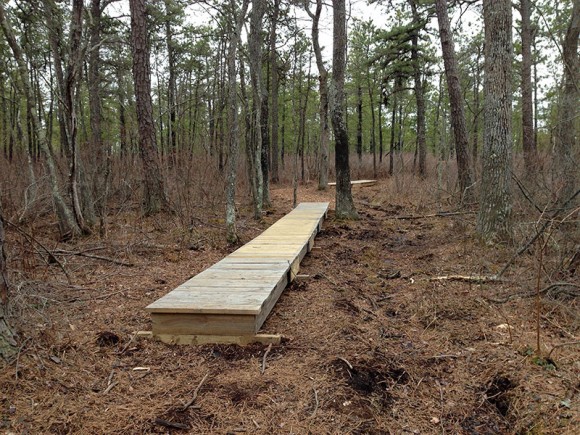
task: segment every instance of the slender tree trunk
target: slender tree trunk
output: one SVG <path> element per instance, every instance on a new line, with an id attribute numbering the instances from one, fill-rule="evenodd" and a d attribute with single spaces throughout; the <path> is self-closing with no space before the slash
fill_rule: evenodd
<path id="1" fill-rule="evenodd" d="M 106 148 L 103 142 L 102 123 L 102 78 L 99 70 L 101 66 L 100 46 L 102 42 L 101 33 L 101 25 L 102 11 L 101 0 L 91 0 L 90 13 L 89 47 L 88 64 L 88 90 L 90 117 L 90 127 L 91 132 L 90 139 L 91 150 L 95 157 L 97 171 L 93 171 L 95 200 L 95 204 L 100 223 L 100 234 L 104 236 L 106 232 L 105 224 L 106 219 L 107 187 L 108 162 L 110 162 L 110 149 Z M 119 82 L 118 86 L 122 86 Z"/>
<path id="2" fill-rule="evenodd" d="M 89 224 L 85 219 L 85 215 L 82 204 L 90 204 L 92 209 L 92 200 L 83 201 L 83 195 L 89 195 L 88 188 L 81 186 L 85 178 L 81 165 L 78 146 L 79 121 L 77 115 L 78 84 L 82 75 L 82 63 L 84 52 L 81 45 L 81 40 L 83 29 L 83 0 L 73 0 L 70 34 L 70 51 L 65 80 L 65 91 L 64 100 L 70 152 L 70 166 L 69 179 L 73 213 L 78 226 L 84 234 L 91 234 Z M 91 222 L 93 217 L 91 214 Z"/>
<path id="3" fill-rule="evenodd" d="M 360 83 L 360 77 L 356 80 L 359 80 L 359 83 L 357 85 L 357 121 L 356 140 L 357 138 L 356 145 L 356 152 L 358 157 L 359 163 L 362 162 L 363 144 L 362 123 L 363 119 L 362 110 L 362 87 Z"/>
<path id="4" fill-rule="evenodd" d="M 521 70 L 522 116 L 522 134 L 524 157 L 524 161 L 527 175 L 532 176 L 535 172 L 537 159 L 534 138 L 533 107 L 533 100 L 531 76 L 532 60 L 532 55 L 531 50 L 533 37 L 530 19 L 531 13 L 531 7 L 530 0 L 520 0 L 520 11 L 522 19 L 521 26 L 522 59 Z"/>
<path id="5" fill-rule="evenodd" d="M 176 114 L 176 74 L 175 69 L 176 67 L 175 50 L 173 38 L 173 32 L 171 26 L 171 0 L 164 0 L 165 6 L 165 27 L 168 61 L 168 73 L 169 73 L 167 94 L 168 102 L 168 111 L 169 115 L 168 126 L 168 142 L 169 152 L 172 154 L 176 152 L 177 148 Z"/>
<path id="6" fill-rule="evenodd" d="M 456 60 L 453 40 L 451 32 L 447 10 L 447 0 L 436 0 L 436 9 L 439 26 L 439 31 L 441 42 L 448 90 L 451 110 L 451 121 L 453 129 L 455 141 L 455 145 L 461 201 L 470 201 L 473 197 L 473 191 L 472 187 L 473 179 L 472 168 L 471 170 L 468 148 L 468 138 L 462 91 L 459 76 L 459 71 Z"/>
<path id="7" fill-rule="evenodd" d="M 373 164 L 373 177 L 376 178 L 377 176 L 377 170 L 376 147 L 376 128 L 374 102 L 374 97 L 372 89 L 372 85 L 369 72 L 368 76 L 368 82 L 367 82 L 369 98 L 369 104 L 371 115 L 371 131 L 370 146 L 370 150 L 372 154 Z M 376 82 L 376 76 L 375 79 Z"/>
<path id="8" fill-rule="evenodd" d="M 556 164 L 561 190 L 559 194 L 561 204 L 568 200 L 576 189 L 579 163 L 576 159 L 578 155 L 577 127 L 578 123 L 580 92 L 580 60 L 578 49 L 580 30 L 580 0 L 574 0 L 572 12 L 563 45 L 564 84 L 559 113 L 559 125 L 556 146 L 557 155 Z"/>
<path id="9" fill-rule="evenodd" d="M 7 360 L 14 356 L 17 351 L 17 344 L 7 318 L 7 312 L 9 296 L 9 290 L 10 286 L 9 281 L 6 262 L 5 245 L 4 218 L 3 217 L 2 205 L 0 201 L 0 357 Z"/>
<path id="10" fill-rule="evenodd" d="M 309 8 L 309 0 L 305 0 L 305 8 L 312 20 L 312 42 L 319 74 L 319 96 L 320 100 L 319 109 L 320 133 L 319 173 L 318 180 L 318 190 L 326 190 L 328 186 L 329 158 L 329 134 L 330 132 L 328 114 L 329 107 L 328 82 L 328 71 L 324 64 L 319 39 L 319 24 L 322 8 L 322 0 L 316 0 L 316 8 L 313 14 Z"/>
<path id="11" fill-rule="evenodd" d="M 237 163 L 239 151 L 239 127 L 237 101 L 236 66 L 236 54 L 241 32 L 248 6 L 249 0 L 244 0 L 241 9 L 237 12 L 236 1 L 230 0 L 230 6 L 235 22 L 235 27 L 230 35 L 230 40 L 227 53 L 228 97 L 229 109 L 228 113 L 229 121 L 229 133 L 228 137 L 229 149 L 226 190 L 226 238 L 229 243 L 237 243 L 238 239 L 236 227 L 236 216 L 235 201 L 236 179 Z"/>
<path id="12" fill-rule="evenodd" d="M 512 144 L 511 115 L 512 94 L 511 89 L 512 43 L 512 13 L 510 0 L 484 0 L 485 53 L 484 108 L 484 138 L 482 160 L 483 166 L 480 193 L 480 207 L 477 220 L 477 231 L 485 242 L 499 240 L 504 241 L 510 239 L 512 234 L 511 217 L 512 204 L 510 183 L 512 162 L 511 151 Z"/>
<path id="13" fill-rule="evenodd" d="M 48 37 L 49 43 L 53 57 L 53 63 L 56 79 L 58 100 L 57 109 L 57 115 L 59 123 L 60 137 L 60 150 L 63 155 L 70 156 L 69 133 L 67 130 L 65 118 L 65 77 L 63 68 L 64 56 L 62 45 L 63 38 L 61 13 L 54 1 L 55 0 L 43 0 L 44 9 L 46 21 L 48 28 Z"/>
<path id="14" fill-rule="evenodd" d="M 378 115 L 379 121 L 379 163 L 383 163 L 383 106 L 382 95 L 379 95 L 379 108 L 378 106 L 379 113 L 379 117 Z M 386 101 L 385 103 L 385 108 L 386 106 Z"/>
<path id="15" fill-rule="evenodd" d="M 395 148 L 396 126 L 396 117 L 399 97 L 399 93 L 402 86 L 401 77 L 397 76 L 395 80 L 393 91 L 392 105 L 391 120 L 390 139 L 389 154 L 389 176 L 392 176 L 394 172 L 394 162 Z"/>
<path id="16" fill-rule="evenodd" d="M 481 108 L 480 107 L 480 95 L 481 73 L 480 63 L 481 49 L 478 47 L 474 77 L 474 84 L 473 88 L 474 98 L 474 109 L 473 128 L 471 140 L 472 144 L 471 148 L 472 166 L 474 169 L 474 173 L 477 167 L 478 159 L 479 129 Z"/>
<path id="17" fill-rule="evenodd" d="M 272 182 L 279 183 L 279 164 L 278 160 L 279 152 L 279 136 L 278 132 L 279 126 L 279 73 L 278 69 L 276 45 L 277 37 L 277 25 L 279 17 L 281 0 L 274 0 L 273 5 L 272 19 L 270 37 L 270 62 L 272 82 L 271 93 L 271 137 L 272 149 L 271 156 Z"/>
<path id="18" fill-rule="evenodd" d="M 27 66 L 20 46 L 17 41 L 11 26 L 7 20 L 2 2 L 0 2 L 0 22 L 3 32 L 15 58 L 18 68 L 18 75 L 20 80 L 16 82 L 19 89 L 26 100 L 26 109 L 27 117 L 30 121 L 32 125 L 32 129 L 39 135 L 39 145 L 44 155 L 48 171 L 52 195 L 58 220 L 61 237 L 68 237 L 82 234 L 81 230 L 78 226 L 70 209 L 64 200 L 60 191 L 58 183 L 58 178 L 56 166 L 51 153 L 47 144 L 41 124 L 34 109 L 34 99 L 30 83 L 27 72 Z"/>
<path id="19" fill-rule="evenodd" d="M 147 215 L 154 214 L 167 207 L 167 201 L 164 190 L 164 181 L 162 177 L 156 145 L 151 94 L 151 79 L 147 24 L 146 0 L 130 0 L 131 22 L 131 34 L 133 61 L 133 74 L 136 102 L 137 119 L 139 130 L 139 147 L 143 165 L 144 185 L 144 210 Z"/>
<path id="20" fill-rule="evenodd" d="M 333 0 L 333 65 L 331 110 L 332 122 L 335 138 L 336 190 L 336 216 L 340 219 L 357 219 L 358 215 L 352 198 L 350 178 L 348 136 L 345 121 L 345 97 L 344 90 L 346 59 L 346 21 L 345 0 Z"/>
<path id="21" fill-rule="evenodd" d="M 408 0 L 412 10 L 413 22 L 416 27 L 413 31 L 411 43 L 412 43 L 411 56 L 413 68 L 414 89 L 417 111 L 416 124 L 419 171 L 420 177 L 426 178 L 426 125 L 424 87 L 421 76 L 422 65 L 420 64 L 419 41 L 419 26 L 421 19 L 417 10 L 416 0 Z"/>
<path id="22" fill-rule="evenodd" d="M 262 119 L 261 112 L 262 102 L 264 98 L 264 87 L 262 79 L 262 22 L 266 7 L 266 0 L 254 0 L 250 14 L 250 31 L 248 39 L 249 62 L 255 112 L 254 116 L 255 130 L 254 136 L 255 140 L 255 173 L 257 189 L 257 197 L 254 206 L 254 216 L 257 220 L 262 218 L 263 198 L 264 180 L 261 168 L 262 156 Z"/>

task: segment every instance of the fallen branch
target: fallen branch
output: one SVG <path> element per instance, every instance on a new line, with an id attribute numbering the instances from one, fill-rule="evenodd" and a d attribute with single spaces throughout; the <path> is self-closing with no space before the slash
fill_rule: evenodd
<path id="1" fill-rule="evenodd" d="M 154 421 L 155 424 L 166 427 L 171 428 L 182 429 L 187 430 L 191 428 L 188 425 L 180 423 L 173 422 L 158 418 L 157 417 Z"/>
<path id="2" fill-rule="evenodd" d="M 572 283 L 562 282 L 557 282 L 549 285 L 538 292 L 534 291 L 528 292 L 519 292 L 509 295 L 502 299 L 486 298 L 485 299 L 490 302 L 497 303 L 504 303 L 516 298 L 527 298 L 549 293 L 556 288 L 560 288 L 571 287 L 580 288 L 580 285 Z M 580 295 L 580 292 L 569 292 L 565 290 L 560 290 L 555 293 L 555 295 L 564 292 L 571 296 L 576 296 Z"/>
<path id="3" fill-rule="evenodd" d="M 199 391 L 209 375 L 209 373 L 207 373 L 202 379 L 198 385 L 193 392 L 193 394 L 191 400 L 186 403 L 182 408 L 181 411 L 185 411 L 194 403 L 197 398 Z"/>
<path id="4" fill-rule="evenodd" d="M 427 218 L 443 217 L 447 217 L 460 215 L 473 214 L 477 213 L 473 211 L 463 211 L 461 212 L 439 212 L 431 214 L 421 215 L 411 215 L 391 216 L 387 216 L 386 219 L 407 220 L 415 220 Z"/>
<path id="5" fill-rule="evenodd" d="M 71 284 L 72 280 L 65 268 L 63 264 L 57 259 L 52 251 L 51 251 L 33 236 L 27 233 L 20 228 L 16 225 L 6 220 L 4 222 L 9 226 L 13 228 L 31 242 L 36 244 L 44 250 L 48 256 L 47 262 L 49 263 L 53 262 L 57 264 L 63 272 L 67 279 L 69 284 Z"/>
<path id="6" fill-rule="evenodd" d="M 52 254 L 59 255 L 64 255 L 79 256 L 109 262 L 122 266 L 127 267 L 134 267 L 134 263 L 129 263 L 118 260 L 111 258 L 98 255 L 90 254 L 85 253 L 87 252 L 80 251 L 76 252 L 61 250 L 55 250 Z"/>
<path id="7" fill-rule="evenodd" d="M 272 348 L 272 343 L 270 343 L 263 356 L 262 361 L 261 374 L 264 374 L 266 367 L 266 360 L 268 355 Z"/>
<path id="8" fill-rule="evenodd" d="M 575 341 L 573 342 L 562 343 L 557 345 L 556 345 L 552 348 L 548 354 L 547 358 L 550 358 L 554 350 L 558 348 L 576 345 L 580 345 L 580 341 Z"/>
<path id="9" fill-rule="evenodd" d="M 498 276 L 481 276 L 473 275 L 469 276 L 463 275 L 447 275 L 445 276 L 439 276 L 426 279 L 431 282 L 436 281 L 459 281 L 464 282 L 481 284 L 486 283 L 503 282 L 507 282 L 509 281 Z"/>
<path id="10" fill-rule="evenodd" d="M 560 208 L 556 209 L 552 214 L 526 243 L 520 247 L 516 253 L 512 257 L 505 265 L 502 269 L 496 276 L 501 277 L 513 263 L 515 259 L 528 250 L 530 247 L 544 232 L 553 222 L 556 217 L 563 211 L 567 209 L 568 205 L 580 194 L 580 190 L 577 190 L 574 194 L 563 203 Z"/>

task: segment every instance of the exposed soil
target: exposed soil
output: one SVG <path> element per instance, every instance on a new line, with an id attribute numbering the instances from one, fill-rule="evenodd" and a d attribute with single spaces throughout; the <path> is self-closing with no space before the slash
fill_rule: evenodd
<path id="1" fill-rule="evenodd" d="M 97 237 L 66 244 L 51 241 L 50 227 L 36 228 L 34 236 L 60 255 L 48 260 L 38 247 L 21 242 L 9 227 L 9 257 L 14 283 L 11 310 L 22 348 L 17 360 L 3 368 L 0 374 L 0 433 L 76 433 L 99 434 L 183 433 L 322 434 L 454 433 L 465 434 L 530 433 L 580 433 L 580 348 L 571 344 L 557 348 L 546 358 L 553 346 L 579 341 L 578 298 L 564 293 L 543 294 L 540 319 L 542 355 L 535 355 L 536 300 L 528 295 L 534 290 L 537 262 L 533 252 L 519 257 L 501 282 L 479 283 L 429 278 L 453 275 L 493 275 L 510 259 L 515 247 L 484 247 L 474 238 L 474 213 L 416 218 L 451 209 L 432 200 L 424 185 L 414 186 L 427 193 L 411 198 L 396 194 L 392 181 L 382 181 L 375 186 L 355 189 L 354 196 L 361 219 L 357 221 L 336 221 L 332 210 L 314 249 L 302 262 L 301 272 L 311 279 L 289 285 L 262 328 L 264 333 L 281 333 L 286 339 L 268 352 L 264 374 L 261 369 L 267 346 L 173 346 L 135 337 L 134 332 L 152 329 L 145 306 L 232 251 L 222 233 L 221 210 L 204 210 L 185 231 L 170 215 L 143 219 L 136 213 L 119 212 L 104 241 Z M 292 189 L 277 187 L 272 190 L 273 210 L 260 222 L 254 221 L 247 205 L 240 206 L 239 230 L 245 243 L 291 210 Z M 334 191 L 320 192 L 308 185 L 299 191 L 299 201 L 333 201 Z M 195 401 L 184 409 L 206 374 Z M 117 261 L 71 255 L 80 252 Z M 578 284 L 578 272 L 565 279 Z"/>

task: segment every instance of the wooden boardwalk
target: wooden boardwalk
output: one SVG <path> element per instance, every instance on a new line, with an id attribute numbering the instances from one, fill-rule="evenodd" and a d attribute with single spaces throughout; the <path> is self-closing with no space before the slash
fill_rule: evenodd
<path id="1" fill-rule="evenodd" d="M 302 259 L 312 248 L 315 236 L 320 231 L 329 203 L 302 203 L 287 215 L 275 223 L 260 235 L 225 258 L 181 285 L 145 308 L 152 316 L 153 328 L 152 335 L 166 342 L 177 343 L 235 342 L 243 344 L 259 339 L 257 333 L 288 283 L 296 277 Z"/>

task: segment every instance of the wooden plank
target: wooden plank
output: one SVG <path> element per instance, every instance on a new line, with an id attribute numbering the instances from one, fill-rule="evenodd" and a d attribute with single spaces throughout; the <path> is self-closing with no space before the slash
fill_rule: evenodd
<path id="1" fill-rule="evenodd" d="M 282 335 L 266 334 L 242 335 L 186 335 L 164 334 L 159 334 L 155 336 L 155 338 L 167 344 L 182 345 L 194 345 L 217 344 L 235 344 L 243 346 L 254 343 L 266 344 L 280 344 L 282 339 Z"/>
<path id="2" fill-rule="evenodd" d="M 355 180 L 351 181 L 351 186 L 355 187 L 357 186 L 362 187 L 367 186 L 372 186 L 376 184 L 377 180 Z M 327 184 L 330 186 L 336 186 L 336 182 L 332 182 Z"/>
<path id="3" fill-rule="evenodd" d="M 328 210 L 328 203 L 303 203 L 260 235 L 219 262 L 184 283 L 146 308 L 151 312 L 153 323 L 153 334 L 167 342 L 187 342 L 191 343 L 216 342 L 215 336 L 223 337 L 224 342 L 248 342 L 260 328 L 289 282 L 297 276 L 302 258 L 313 248 L 314 238 L 320 229 L 322 221 Z"/>
<path id="4" fill-rule="evenodd" d="M 153 334 L 157 336 L 161 334 L 176 335 L 252 335 L 257 332 L 255 320 L 256 316 L 252 315 L 212 314 L 188 313 L 152 313 Z"/>

